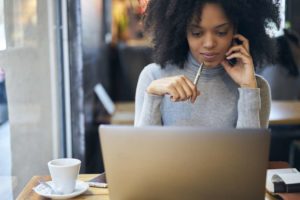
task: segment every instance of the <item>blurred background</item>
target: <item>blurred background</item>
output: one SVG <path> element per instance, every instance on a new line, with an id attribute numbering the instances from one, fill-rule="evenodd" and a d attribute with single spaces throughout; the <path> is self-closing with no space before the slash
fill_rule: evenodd
<path id="1" fill-rule="evenodd" d="M 100 146 L 98 136 L 98 125 L 103 124 L 132 124 L 134 115 L 134 98 L 137 81 L 140 72 L 148 64 L 152 62 L 152 52 L 150 40 L 143 31 L 143 15 L 149 0 L 0 0 L 0 199 L 15 199 L 33 175 L 48 174 L 47 162 L 53 158 L 66 157 L 73 157 L 82 160 L 81 173 L 98 173 L 104 171 Z M 257 72 L 265 77 L 269 81 L 272 92 L 272 100 L 276 103 L 292 106 L 291 110 L 299 110 L 300 88 L 299 70 L 300 66 L 300 13 L 300 0 L 281 0 L 282 25 L 280 31 L 268 30 L 273 37 L 278 43 L 278 56 L 276 64 L 262 66 Z M 287 162 L 300 170 L 300 120 L 289 123 L 283 123 L 275 121 L 269 125 L 272 133 L 270 160 Z M 98 83 L 102 85 L 106 94 L 94 88 Z M 108 102 L 104 99 L 107 94 L 113 102 Z M 108 109 L 107 103 L 113 108 L 113 113 Z M 283 108 L 278 115 L 286 112 Z"/>

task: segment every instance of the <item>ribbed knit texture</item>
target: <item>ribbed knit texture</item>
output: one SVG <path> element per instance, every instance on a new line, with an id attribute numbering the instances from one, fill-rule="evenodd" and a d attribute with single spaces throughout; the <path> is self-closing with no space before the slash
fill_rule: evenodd
<path id="1" fill-rule="evenodd" d="M 153 63 L 145 67 L 141 73 L 139 79 L 136 92 L 135 111 L 135 126 L 161 125 L 172 126 L 190 126 L 231 128 L 229 127 L 246 128 L 267 128 L 269 119 L 271 99 L 269 85 L 262 77 L 256 75 L 258 88 L 255 89 L 241 88 L 232 80 L 222 66 L 218 66 L 214 68 L 204 68 L 198 82 L 197 87 L 201 94 L 197 98 L 194 104 L 189 101 L 179 102 L 172 102 L 169 95 L 161 96 L 148 94 L 146 90 L 152 81 L 160 78 L 180 75 L 184 75 L 193 82 L 197 72 L 199 65 L 189 53 L 188 59 L 185 65 L 184 69 L 180 69 L 176 66 L 168 65 L 163 69 L 158 65 Z"/>

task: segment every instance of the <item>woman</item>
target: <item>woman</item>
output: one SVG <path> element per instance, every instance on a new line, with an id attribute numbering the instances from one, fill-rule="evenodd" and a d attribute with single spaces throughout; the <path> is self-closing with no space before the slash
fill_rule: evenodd
<path id="1" fill-rule="evenodd" d="M 268 23 L 272 22 L 279 26 L 279 3 L 272 0 L 184 0 L 151 0 L 146 10 L 145 28 L 153 34 L 154 52 L 155 63 L 146 66 L 140 75 L 136 91 L 135 126 L 156 125 L 176 125 L 214 127 L 261 128 L 267 128 L 270 109 L 270 92 L 268 84 L 262 77 L 255 75 L 255 66 L 271 60 L 273 47 L 271 41 L 265 30 Z M 199 80 L 195 77 L 201 65 L 203 66 Z"/>

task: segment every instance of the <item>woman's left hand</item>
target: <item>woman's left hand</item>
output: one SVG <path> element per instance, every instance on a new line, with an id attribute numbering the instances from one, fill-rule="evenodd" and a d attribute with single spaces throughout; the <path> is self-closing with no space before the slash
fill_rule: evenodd
<path id="1" fill-rule="evenodd" d="M 243 88 L 257 88 L 257 85 L 255 75 L 254 67 L 252 57 L 250 54 L 249 42 L 248 39 L 243 36 L 239 34 L 234 35 L 234 39 L 237 39 L 241 41 L 240 45 L 235 44 L 230 48 L 226 54 L 226 57 L 221 63 L 224 67 L 227 72 L 234 81 Z M 233 58 L 237 59 L 237 62 L 233 66 L 229 64 L 228 60 Z"/>

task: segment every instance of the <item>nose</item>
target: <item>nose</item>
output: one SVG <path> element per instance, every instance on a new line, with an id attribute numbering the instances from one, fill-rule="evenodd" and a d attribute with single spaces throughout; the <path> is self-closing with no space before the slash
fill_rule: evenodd
<path id="1" fill-rule="evenodd" d="M 208 35 L 207 33 L 203 39 L 203 47 L 207 49 L 211 49 L 215 47 L 216 46 L 216 42 L 213 36 L 213 35 L 208 33 Z"/>

